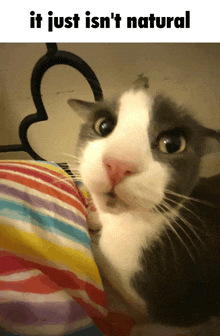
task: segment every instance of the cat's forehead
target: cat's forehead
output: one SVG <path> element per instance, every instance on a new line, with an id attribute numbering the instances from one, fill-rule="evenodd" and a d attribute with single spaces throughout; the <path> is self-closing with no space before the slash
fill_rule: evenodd
<path id="1" fill-rule="evenodd" d="M 130 114 L 132 113 L 137 114 L 139 110 L 145 109 L 145 112 L 150 113 L 151 111 L 152 106 L 153 102 L 153 99 L 150 94 L 145 91 L 147 90 L 130 90 L 122 94 L 118 100 L 118 103 L 119 113 L 123 113 L 125 111 Z"/>
<path id="2" fill-rule="evenodd" d="M 152 101 L 153 103 L 152 97 L 148 93 L 143 90 L 135 90 L 131 89 L 115 96 L 113 98 L 101 101 L 91 106 L 93 110 L 95 113 L 100 110 L 108 110 L 114 112 L 117 116 L 122 112 L 125 110 L 129 113 L 132 111 L 136 114 L 137 109 L 140 108 L 144 107 L 145 109 L 149 107 L 152 105 Z"/>
<path id="3" fill-rule="evenodd" d="M 147 90 L 142 89 L 140 90 L 131 90 L 124 93 L 118 100 L 116 113 L 126 119 L 129 115 L 133 115 L 133 118 L 141 118 L 142 114 L 146 114 L 147 116 L 146 120 L 149 128 L 156 128 L 160 131 L 172 128 L 178 127 L 182 128 L 187 127 L 197 128 L 199 125 L 197 121 L 191 116 L 189 111 L 184 106 L 177 103 L 173 101 L 169 98 L 162 94 L 158 94 L 154 97 L 149 94 Z"/>
<path id="4" fill-rule="evenodd" d="M 183 106 L 171 100 L 170 98 L 166 97 L 161 94 L 160 94 L 155 97 L 153 101 L 152 112 L 151 116 L 152 120 L 158 123 L 159 124 L 178 124 L 183 126 L 193 122 L 193 118 L 190 116 L 190 112 Z"/>
<path id="5" fill-rule="evenodd" d="M 190 116 L 190 112 L 183 106 L 173 101 L 161 93 L 154 96 L 154 97 L 145 89 L 131 89 L 118 96 L 118 97 L 110 101 L 104 101 L 97 104 L 93 111 L 96 118 L 110 114 L 114 116 L 117 120 L 121 120 L 125 123 L 131 120 L 135 121 L 137 119 L 145 123 L 147 128 L 152 128 L 158 132 L 177 127 L 184 128 L 184 127 L 191 128 L 196 128 L 200 125 L 195 119 Z"/>
<path id="6" fill-rule="evenodd" d="M 178 105 L 161 93 L 153 96 L 145 89 L 132 89 L 121 94 L 112 104 L 112 107 L 115 111 L 116 115 L 123 114 L 125 115 L 132 114 L 139 116 L 143 109 L 147 115 L 148 114 L 150 120 L 157 120 L 157 122 L 162 123 L 172 120 L 175 122 L 179 120 L 183 120 L 189 114 L 188 111 L 179 105 Z"/>
<path id="7" fill-rule="evenodd" d="M 150 120 L 150 116 L 152 105 L 152 97 L 143 90 L 131 90 L 126 92 L 119 98 L 118 103 L 118 108 L 117 115 L 119 123 L 127 124 L 128 128 L 132 128 L 132 126 L 146 129 L 146 126 L 149 125 Z"/>

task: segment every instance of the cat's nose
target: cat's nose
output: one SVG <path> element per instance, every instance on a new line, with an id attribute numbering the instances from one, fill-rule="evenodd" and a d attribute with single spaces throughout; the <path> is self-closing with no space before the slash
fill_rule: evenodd
<path id="1" fill-rule="evenodd" d="M 124 162 L 117 160 L 111 159 L 107 159 L 105 160 L 104 161 L 104 165 L 113 188 L 118 184 L 119 184 L 122 179 L 126 176 L 133 174 L 136 170 L 134 166 L 125 162 Z"/>

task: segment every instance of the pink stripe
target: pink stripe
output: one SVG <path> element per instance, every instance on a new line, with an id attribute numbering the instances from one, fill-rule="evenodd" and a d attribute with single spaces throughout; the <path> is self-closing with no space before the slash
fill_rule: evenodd
<path id="1" fill-rule="evenodd" d="M 42 170 L 40 166 L 35 167 L 35 168 L 39 168 L 40 172 L 35 170 L 33 170 L 26 166 L 20 167 L 8 165 L 1 164 L 0 167 L 2 169 L 6 169 L 12 172 L 19 172 L 25 175 L 26 178 L 31 176 L 35 178 L 41 179 L 46 182 L 60 188 L 61 189 L 72 195 L 73 194 L 72 190 L 72 186 L 69 186 L 65 181 L 54 184 L 60 179 L 64 176 L 61 173 L 53 174 L 54 171 L 50 170 Z M 50 174 L 55 175 L 54 177 L 51 177 Z M 75 197 L 78 194 L 76 193 Z M 32 167 L 34 167 L 33 164 Z"/>
<path id="2" fill-rule="evenodd" d="M 58 288 L 67 288 L 75 290 L 85 290 L 92 301 L 100 306 L 107 307 L 107 303 L 105 293 L 101 290 L 97 288 L 93 285 L 80 279 L 73 273 L 69 271 L 60 270 L 58 269 L 28 261 L 21 258 L 14 256 L 12 253 L 11 256 L 6 256 L 1 258 L 0 270 L 2 274 L 10 274 L 18 272 L 16 271 L 21 271 L 37 269 L 41 271 L 42 273 L 46 275 L 60 287 Z"/>
<path id="3" fill-rule="evenodd" d="M 61 290 L 62 288 L 55 283 L 56 282 L 50 280 L 47 276 L 43 274 L 38 274 L 40 275 L 30 277 L 30 278 L 24 280 L 12 281 L 1 281 L 0 279 L 0 289 L 4 291 L 10 290 L 18 292 L 32 293 L 39 294 L 50 294 Z"/>
<path id="4" fill-rule="evenodd" d="M 16 175 L 8 171 L 5 177 L 5 173 L 0 170 L 0 178 L 4 178 L 7 177 L 7 180 L 13 181 L 25 186 L 39 191 L 44 194 L 49 195 L 63 201 L 72 206 L 73 206 L 80 211 L 86 216 L 86 212 L 84 206 L 82 206 L 81 200 L 81 196 L 74 190 L 74 186 L 72 189 L 72 195 L 77 198 L 75 199 L 70 197 L 61 192 L 58 188 L 58 190 L 50 185 L 50 186 L 45 185 L 43 182 L 34 181 L 23 176 Z"/>

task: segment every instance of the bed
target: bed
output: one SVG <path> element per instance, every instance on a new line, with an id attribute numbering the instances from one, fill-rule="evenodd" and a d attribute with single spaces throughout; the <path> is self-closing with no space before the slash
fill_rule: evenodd
<path id="1" fill-rule="evenodd" d="M 40 122 L 48 119 L 46 111 L 41 97 L 41 81 L 46 71 L 53 66 L 60 64 L 68 65 L 79 71 L 87 80 L 93 93 L 95 100 L 101 100 L 103 96 L 100 84 L 93 70 L 79 57 L 66 51 L 60 51 L 55 43 L 48 43 L 46 54 L 41 57 L 34 67 L 31 76 L 31 88 L 32 96 L 36 109 L 36 113 L 28 116 L 23 119 L 19 127 L 19 136 L 21 143 L 14 145 L 0 146 L 0 152 L 15 152 L 20 151 L 27 152 L 33 160 L 0 160 L 0 335 L 79 335 L 83 336 L 90 335 L 129 335 L 133 322 L 129 317 L 109 314 L 107 310 L 107 303 L 98 269 L 93 257 L 86 221 L 86 211 L 88 194 L 79 183 L 75 183 L 71 178 L 72 174 L 67 164 L 50 162 L 38 155 L 30 146 L 27 135 L 28 128 L 34 123 Z"/>

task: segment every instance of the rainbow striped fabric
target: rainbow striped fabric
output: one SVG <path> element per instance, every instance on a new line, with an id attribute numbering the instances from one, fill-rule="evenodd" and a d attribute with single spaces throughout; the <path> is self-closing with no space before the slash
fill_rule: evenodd
<path id="1" fill-rule="evenodd" d="M 77 184 L 73 183 L 68 174 L 56 164 L 47 162 L 27 161 L 8 161 L 2 160 L 0 164 L 0 328 L 21 335 L 55 336 L 75 334 L 89 335 L 125 336 L 130 334 L 133 322 L 130 318 L 120 314 L 108 313 L 107 304 L 98 269 L 93 257 L 86 221 L 86 211 L 87 201 Z M 9 333 L 0 332 L 1 335 L 14 335 Z"/>
<path id="2" fill-rule="evenodd" d="M 106 299 L 97 267 L 93 258 L 86 222 L 86 200 L 76 185 L 69 179 L 69 175 L 56 164 L 46 162 L 24 161 L 0 161 L 0 326 L 6 330 L 24 335 L 63 335 L 71 331 L 78 331 L 88 327 L 95 323 L 106 334 L 111 334 L 112 327 L 105 319 L 107 314 L 106 305 Z"/>

